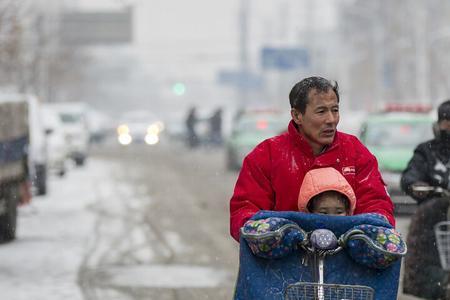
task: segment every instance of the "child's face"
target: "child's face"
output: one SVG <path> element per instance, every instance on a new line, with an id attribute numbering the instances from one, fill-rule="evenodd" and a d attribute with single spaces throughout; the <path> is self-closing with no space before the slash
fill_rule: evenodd
<path id="1" fill-rule="evenodd" d="M 348 215 L 347 210 L 344 203 L 341 198 L 341 195 L 337 193 L 330 193 L 326 192 L 321 195 L 320 198 L 315 201 L 314 206 L 311 213 L 325 214 L 330 215 L 337 215 L 344 216 Z"/>

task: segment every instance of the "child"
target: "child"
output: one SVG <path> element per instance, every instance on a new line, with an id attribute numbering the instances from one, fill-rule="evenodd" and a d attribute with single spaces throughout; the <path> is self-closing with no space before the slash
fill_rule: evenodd
<path id="1" fill-rule="evenodd" d="M 356 197 L 352 188 L 346 179 L 335 169 L 331 167 L 310 170 L 305 176 L 301 185 L 298 200 L 298 207 L 300 212 L 306 212 L 322 214 L 337 215 L 345 216 L 346 215 L 353 215 L 356 202 Z"/>

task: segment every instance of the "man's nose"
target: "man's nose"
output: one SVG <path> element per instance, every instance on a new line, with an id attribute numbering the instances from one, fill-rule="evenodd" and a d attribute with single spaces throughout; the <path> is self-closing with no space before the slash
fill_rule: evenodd
<path id="1" fill-rule="evenodd" d="M 339 115 L 331 111 L 329 111 L 326 115 L 326 123 L 335 123 L 337 120 L 338 116 Z"/>

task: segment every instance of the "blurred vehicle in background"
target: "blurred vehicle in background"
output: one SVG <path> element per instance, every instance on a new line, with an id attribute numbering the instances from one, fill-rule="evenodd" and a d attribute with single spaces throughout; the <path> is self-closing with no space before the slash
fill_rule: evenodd
<path id="1" fill-rule="evenodd" d="M 28 161 L 29 135 L 30 124 L 29 122 L 28 103 L 26 98 L 22 95 L 0 95 L 0 242 L 5 242 L 14 239 L 16 234 L 17 212 L 17 206 L 26 200 L 30 200 L 29 185 Z"/>
<path id="2" fill-rule="evenodd" d="M 66 161 L 69 156 L 69 150 L 68 146 L 65 141 L 65 135 L 62 122 L 57 112 L 49 107 L 45 103 L 42 106 L 42 111 L 43 123 L 46 135 L 47 145 L 47 168 L 49 173 L 57 174 L 59 176 L 64 176 L 67 170 Z"/>
<path id="3" fill-rule="evenodd" d="M 184 117 L 183 112 L 171 112 L 171 114 L 167 115 L 164 120 L 165 127 L 165 131 L 168 138 L 173 141 L 184 142 L 184 141 L 186 137 L 186 129 Z"/>
<path id="4" fill-rule="evenodd" d="M 68 156 L 74 161 L 77 166 L 83 166 L 88 155 L 90 135 L 86 119 L 88 108 L 86 104 L 79 102 L 66 102 L 64 103 L 54 103 L 48 104 L 48 109 L 54 110 L 58 115 L 61 122 L 65 138 L 65 142 L 68 148 Z"/>
<path id="5" fill-rule="evenodd" d="M 87 111 L 86 118 L 88 128 L 90 137 L 90 144 L 98 144 L 103 142 L 107 137 L 110 133 L 111 127 L 111 121 L 108 115 L 92 108 Z"/>
<path id="6" fill-rule="evenodd" d="M 131 111 L 124 114 L 121 118 L 118 126 L 117 127 L 117 140 L 121 145 L 140 144 L 144 143 L 148 145 L 157 145 L 160 141 L 160 136 L 164 129 L 164 123 L 151 113 L 143 110 Z"/>
<path id="7" fill-rule="evenodd" d="M 28 131 L 29 135 L 28 158 L 28 162 L 29 176 L 31 181 L 33 193 L 37 195 L 45 195 L 47 191 L 47 146 L 41 108 L 41 104 L 36 96 L 30 94 L 10 93 L 0 94 L 0 98 L 10 101 L 23 102 L 27 102 L 28 118 L 28 124 L 29 126 Z"/>
<path id="8" fill-rule="evenodd" d="M 226 166 L 228 170 L 239 170 L 246 155 L 257 145 L 264 140 L 279 134 L 286 130 L 289 122 L 289 116 L 276 110 L 269 110 L 263 109 L 261 110 L 247 110 L 238 112 L 233 122 L 230 135 L 225 143 L 226 151 Z"/>
<path id="9" fill-rule="evenodd" d="M 433 138 L 433 134 L 432 125 L 435 120 L 430 112 L 431 108 L 427 106 L 417 105 L 390 105 L 383 112 L 370 114 L 361 126 L 360 139 L 376 157 L 384 180 L 387 185 L 388 191 L 394 202 L 397 213 L 410 213 L 415 207 L 415 202 L 404 194 L 400 187 L 400 181 L 401 173 L 406 167 L 413 154 L 415 147 L 420 143 Z"/>
<path id="10" fill-rule="evenodd" d="M 366 120 L 368 113 L 365 111 L 345 110 L 340 108 L 340 120 L 338 126 L 338 131 L 357 136 L 360 134 L 361 128 L 362 123 Z"/>
<path id="11" fill-rule="evenodd" d="M 38 195 L 45 195 L 47 192 L 47 183 L 48 153 L 46 136 L 44 122 L 43 124 L 42 106 L 38 99 L 33 95 L 23 95 L 20 97 L 25 97 L 28 103 L 29 122 L 30 128 L 30 144 L 28 152 L 31 183 L 34 191 Z"/>

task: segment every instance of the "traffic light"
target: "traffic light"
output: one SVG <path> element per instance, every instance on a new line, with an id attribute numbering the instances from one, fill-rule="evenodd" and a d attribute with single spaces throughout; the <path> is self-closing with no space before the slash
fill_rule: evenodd
<path id="1" fill-rule="evenodd" d="M 184 83 L 178 82 L 172 86 L 172 91 L 175 95 L 180 96 L 184 95 L 186 91 L 186 87 Z"/>

